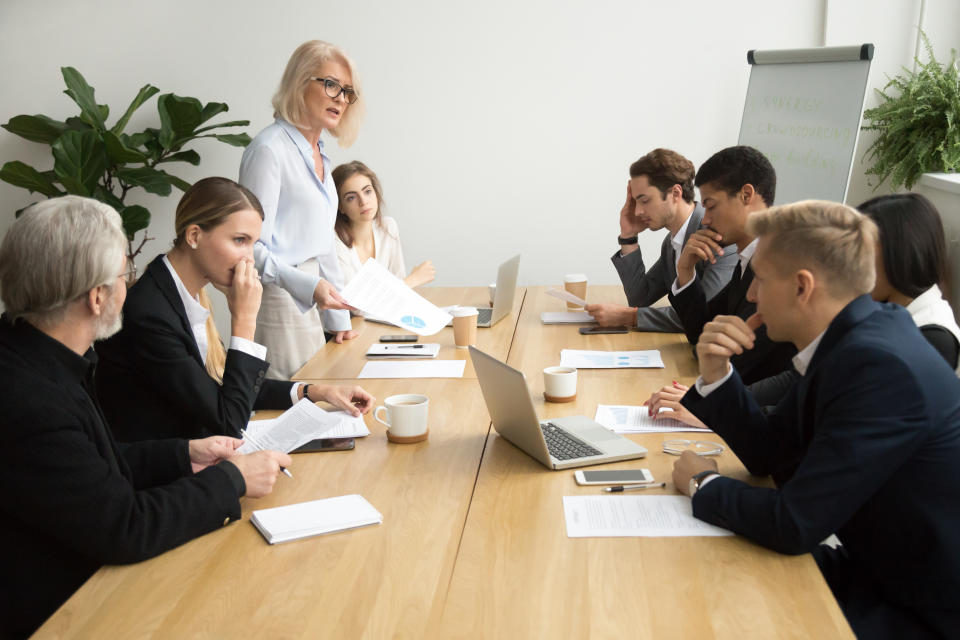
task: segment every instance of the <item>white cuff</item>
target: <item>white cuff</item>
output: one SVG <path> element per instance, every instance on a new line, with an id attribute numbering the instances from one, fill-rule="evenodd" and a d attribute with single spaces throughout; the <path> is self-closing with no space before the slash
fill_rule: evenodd
<path id="1" fill-rule="evenodd" d="M 702 376 L 698 377 L 695 386 L 698 393 L 703 397 L 707 396 L 727 381 L 732 376 L 733 370 L 732 366 L 728 361 L 728 370 L 725 376 L 713 383 L 707 384 L 704 381 Z"/>
<path id="2" fill-rule="evenodd" d="M 682 287 L 678 287 L 678 283 L 677 285 L 678 278 L 675 278 L 671 286 L 671 291 L 674 296 L 676 296 L 687 288 L 696 280 L 697 276 L 695 271 L 694 277 L 684 285 Z"/>
<path id="3" fill-rule="evenodd" d="M 708 484 L 715 479 L 720 477 L 720 473 L 715 473 L 708 476 L 700 482 L 698 492 L 704 488 Z"/>
<path id="4" fill-rule="evenodd" d="M 266 347 L 252 341 L 236 336 L 231 336 L 229 348 L 245 353 L 261 360 L 265 360 L 267 351 Z"/>
<path id="5" fill-rule="evenodd" d="M 300 388 L 305 385 L 302 383 L 295 383 L 291 385 L 290 392 L 291 404 L 295 405 L 300 401 L 299 392 Z"/>

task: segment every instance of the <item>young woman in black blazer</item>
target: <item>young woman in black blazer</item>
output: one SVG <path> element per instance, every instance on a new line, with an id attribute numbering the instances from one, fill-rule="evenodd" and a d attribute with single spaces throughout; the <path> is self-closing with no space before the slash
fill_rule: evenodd
<path id="1" fill-rule="evenodd" d="M 266 379 L 266 348 L 253 342 L 262 289 L 253 261 L 253 246 L 259 237 L 263 214 L 259 201 L 250 191 L 229 179 L 216 177 L 200 180 L 185 193 L 176 210 L 176 238 L 171 251 L 154 259 L 138 282 L 130 289 L 123 310 L 123 329 L 111 339 L 98 344 L 97 393 L 107 419 L 119 441 L 130 441 L 176 437 L 195 438 L 218 434 L 238 436 L 254 409 L 286 409 L 306 394 L 312 401 L 326 401 L 357 416 L 370 410 L 375 399 L 359 386 L 309 385 Z M 221 341 L 210 313 L 210 301 L 203 287 L 209 283 L 225 294 L 231 315 L 231 337 L 228 349 Z"/>

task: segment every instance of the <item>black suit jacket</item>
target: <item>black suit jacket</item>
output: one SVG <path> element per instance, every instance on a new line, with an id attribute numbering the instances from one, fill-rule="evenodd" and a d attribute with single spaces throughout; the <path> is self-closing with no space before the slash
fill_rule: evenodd
<path id="1" fill-rule="evenodd" d="M 621 280 L 629 305 L 638 307 L 637 316 L 637 328 L 646 331 L 671 332 L 683 332 L 683 326 L 677 313 L 672 307 L 649 307 L 668 294 L 676 276 L 676 255 L 668 233 L 661 245 L 660 255 L 649 271 L 645 267 L 641 250 L 634 251 L 624 256 L 618 250 L 611 258 Z M 736 245 L 725 246 L 725 254 L 714 263 L 698 263 L 696 270 L 698 278 L 702 278 L 704 290 L 709 300 L 728 283 L 737 261 Z M 703 207 L 697 202 L 687 224 L 683 245 L 700 227 L 704 212 Z"/>
<path id="2" fill-rule="evenodd" d="M 738 284 L 731 281 L 710 300 L 707 296 L 699 276 L 676 296 L 671 291 L 669 300 L 678 313 L 689 341 L 696 345 L 705 324 L 718 315 L 734 315 L 747 320 L 756 310 L 756 304 L 747 300 L 747 293 L 753 278 L 753 271 L 749 263 Z M 770 340 L 763 326 L 755 332 L 755 347 L 736 356 L 731 361 L 745 384 L 750 384 L 777 374 L 792 367 L 791 359 L 796 353 L 795 347 L 788 343 L 776 343 Z"/>
<path id="3" fill-rule="evenodd" d="M 906 311 L 895 305 L 882 305 L 862 296 L 851 302 L 827 328 L 805 375 L 769 415 L 763 414 L 734 371 L 732 378 L 704 399 L 692 388 L 682 403 L 721 435 L 752 473 L 773 475 L 780 489 L 755 488 L 729 478 L 715 478 L 693 497 L 694 516 L 736 532 L 774 550 L 793 555 L 810 551 L 829 535 L 836 532 L 849 558 L 847 569 L 854 582 L 877 590 L 883 601 L 913 611 L 935 628 L 960 619 L 960 386 L 955 373 L 922 336 Z"/>
<path id="4" fill-rule="evenodd" d="M 84 358 L 21 320 L 12 326 L 5 316 L 0 321 L 0 386 L 0 431 L 4 436 L 0 452 L 0 485 L 5 488 L 0 507 L 0 546 L 5 552 L 0 579 L 0 637 L 26 637 L 102 565 L 132 563 L 149 558 L 241 517 L 239 498 L 245 491 L 242 475 L 234 465 L 225 462 L 192 475 L 186 441 L 178 440 L 117 445 L 104 423 L 93 395 L 93 371 L 97 357 L 91 350 Z"/>
<path id="5" fill-rule="evenodd" d="M 123 330 L 96 346 L 101 361 L 97 373 L 97 391 L 108 422 L 119 440 L 126 441 L 175 437 L 196 438 L 223 434 L 238 437 L 253 409 L 285 409 L 291 406 L 290 383 L 265 379 L 269 363 L 234 349 L 228 349 L 222 387 L 207 374 L 172 275 L 159 255 L 128 293 L 124 306 Z"/>

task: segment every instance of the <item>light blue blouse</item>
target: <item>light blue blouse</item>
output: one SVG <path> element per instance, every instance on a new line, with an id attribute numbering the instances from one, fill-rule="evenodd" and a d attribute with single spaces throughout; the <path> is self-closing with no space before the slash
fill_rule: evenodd
<path id="1" fill-rule="evenodd" d="M 323 140 L 318 143 L 324 166 L 324 181 L 320 181 L 315 172 L 311 145 L 298 129 L 280 117 L 254 138 L 243 154 L 240 167 L 239 182 L 253 192 L 261 202 L 265 214 L 260 240 L 255 247 L 255 263 L 264 283 L 275 283 L 289 293 L 301 311 L 306 312 L 314 304 L 313 293 L 320 278 L 301 271 L 295 266 L 315 257 L 319 264 L 321 278 L 328 280 L 339 292 L 344 286 L 336 253 L 334 226 L 338 204 L 338 197 L 331 174 L 331 161 L 323 152 Z M 324 310 L 321 317 L 327 331 L 342 331 L 351 329 L 349 311 Z"/>

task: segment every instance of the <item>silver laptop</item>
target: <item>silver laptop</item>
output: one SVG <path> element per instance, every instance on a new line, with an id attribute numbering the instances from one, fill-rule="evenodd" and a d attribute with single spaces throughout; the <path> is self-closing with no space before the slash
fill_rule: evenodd
<path id="1" fill-rule="evenodd" d="M 471 346 L 470 353 L 493 425 L 498 434 L 549 468 L 558 470 L 644 457 L 648 453 L 645 448 L 607 429 L 593 420 L 584 416 L 571 416 L 539 422 L 523 373 Z"/>
<path id="2" fill-rule="evenodd" d="M 510 313 L 513 309 L 521 255 L 517 255 L 499 265 L 496 286 L 492 308 L 477 306 L 478 312 L 477 327 L 490 328 Z M 452 321 L 446 326 L 452 326 Z"/>

